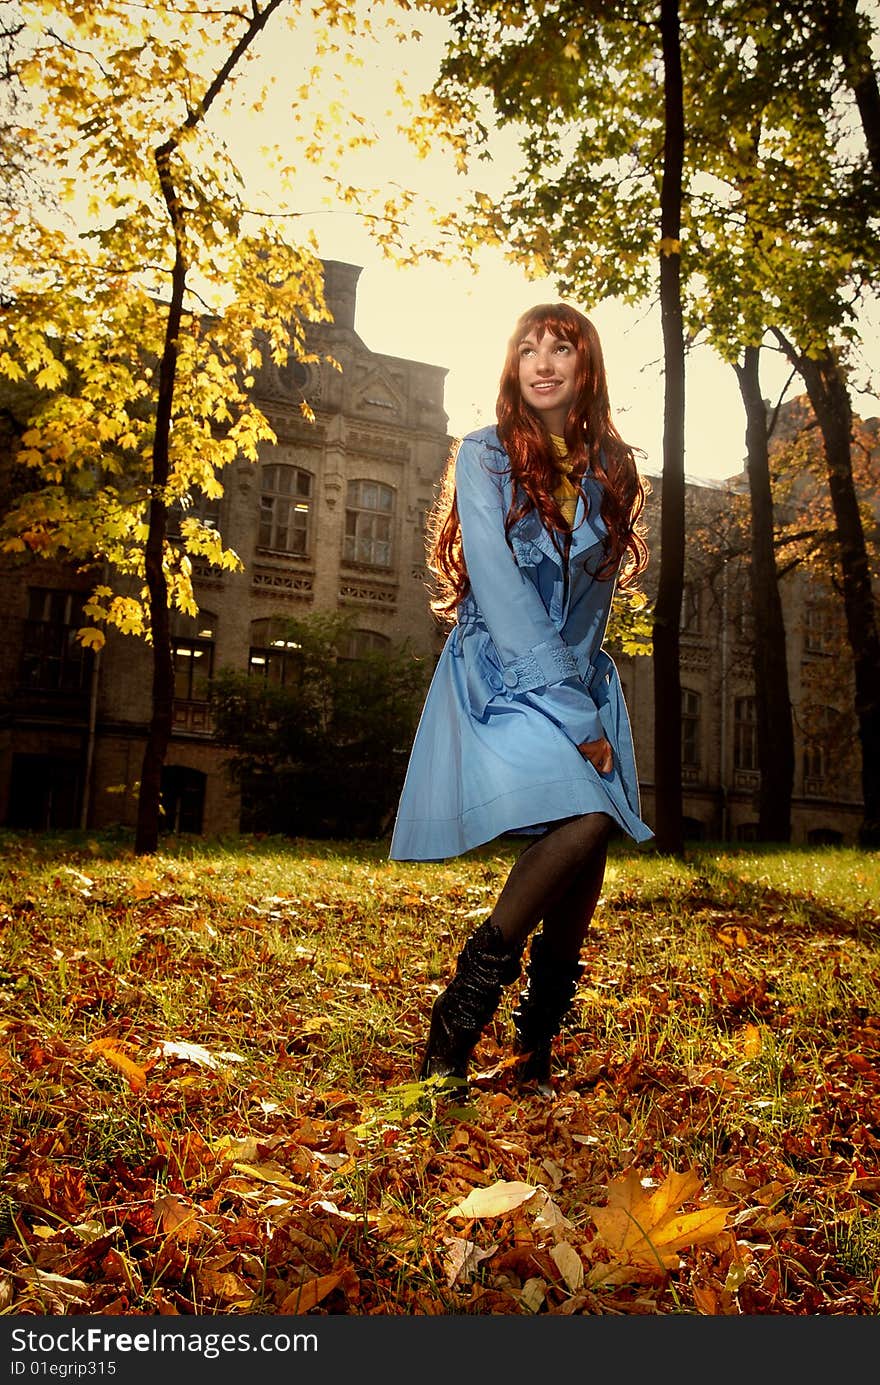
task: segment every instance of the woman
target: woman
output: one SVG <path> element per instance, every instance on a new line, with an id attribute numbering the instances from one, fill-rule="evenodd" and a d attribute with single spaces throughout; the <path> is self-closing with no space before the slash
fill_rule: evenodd
<path id="1" fill-rule="evenodd" d="M 498 423 L 467 435 L 449 462 L 434 517 L 431 566 L 441 588 L 433 610 L 454 623 L 429 689 L 411 753 L 391 844 L 392 860 L 437 860 L 455 856 L 508 832 L 534 836 L 513 866 L 491 914 L 463 945 L 453 979 L 435 1003 L 420 1076 L 466 1078 L 470 1055 L 499 1004 L 503 986 L 518 979 L 526 940 L 541 921 L 528 956 L 527 985 L 514 1012 L 519 1074 L 548 1090 L 552 1043 L 574 996 L 581 970 L 580 950 L 603 883 L 609 834 L 618 827 L 640 842 L 653 835 L 642 820 L 630 727 L 616 668 L 601 648 L 616 579 L 631 580 L 646 566 L 647 553 L 636 526 L 646 495 L 632 453 L 611 422 L 602 350 L 593 323 L 567 304 L 539 305 L 520 317 L 508 346 L 496 408 Z"/>

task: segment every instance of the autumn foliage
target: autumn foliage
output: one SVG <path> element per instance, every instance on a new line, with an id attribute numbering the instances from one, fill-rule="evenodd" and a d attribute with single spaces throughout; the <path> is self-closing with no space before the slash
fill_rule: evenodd
<path id="1" fill-rule="evenodd" d="M 2 1132 L 7 1164 L 0 1185 L 0 1305 L 11 1314 L 697 1314 L 876 1315 L 880 1285 L 880 1028 L 877 958 L 880 888 L 876 859 L 852 851 L 696 854 L 685 864 L 614 850 L 571 1023 L 560 1038 L 552 1098 L 515 1086 L 510 1053 L 509 997 L 480 1043 L 468 1098 L 414 1078 L 432 999 L 447 977 L 462 938 L 490 908 L 514 849 L 502 843 L 441 866 L 389 863 L 381 844 L 242 839 L 233 844 L 170 842 L 162 855 L 136 858 L 125 841 L 6 838 L 0 891 Z"/>

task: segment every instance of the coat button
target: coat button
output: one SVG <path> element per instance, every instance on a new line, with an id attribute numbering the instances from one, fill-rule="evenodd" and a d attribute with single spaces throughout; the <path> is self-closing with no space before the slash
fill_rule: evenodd
<path id="1" fill-rule="evenodd" d="M 510 689 L 517 686 L 519 680 L 518 675 L 515 670 L 509 669 L 504 672 L 503 679 L 504 686 Z"/>

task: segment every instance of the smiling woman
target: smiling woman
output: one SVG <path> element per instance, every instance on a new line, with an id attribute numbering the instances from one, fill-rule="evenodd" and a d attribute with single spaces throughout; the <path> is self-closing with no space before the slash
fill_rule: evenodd
<path id="1" fill-rule="evenodd" d="M 562 435 L 569 409 L 575 398 L 578 357 L 574 345 L 564 338 L 557 337 L 550 331 L 536 328 L 525 337 L 519 345 L 519 382 L 522 398 L 530 408 L 536 412 L 552 435 Z"/>
<path id="2" fill-rule="evenodd" d="M 626 581 L 643 569 L 647 556 L 637 525 L 645 497 L 632 452 L 611 421 L 602 350 L 595 327 L 584 315 L 563 303 L 533 307 L 518 321 L 507 349 L 496 406 L 497 425 L 468 434 L 452 455 L 433 520 L 432 565 L 440 589 L 433 609 L 453 626 L 434 675 L 414 742 L 390 848 L 393 860 L 437 860 L 457 855 L 508 832 L 533 838 L 514 866 L 490 916 L 464 945 L 453 981 L 434 1006 L 421 1076 L 465 1080 L 471 1051 L 499 1003 L 503 985 L 517 979 L 528 935 L 543 921 L 529 954 L 528 985 L 515 1012 L 520 1077 L 548 1089 L 552 1042 L 573 997 L 581 971 L 579 953 L 601 888 L 609 836 L 617 829 L 642 842 L 652 834 L 641 818 L 631 734 L 617 671 L 602 646 L 617 576 Z"/>

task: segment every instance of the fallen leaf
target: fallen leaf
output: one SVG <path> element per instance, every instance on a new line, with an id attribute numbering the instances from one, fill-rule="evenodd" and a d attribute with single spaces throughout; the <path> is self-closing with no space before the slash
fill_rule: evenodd
<path id="1" fill-rule="evenodd" d="M 20 1277 L 26 1281 L 47 1292 L 58 1302 L 64 1304 L 85 1304 L 88 1285 L 83 1281 L 44 1271 L 36 1267 L 28 1267 L 20 1272 Z"/>
<path id="2" fill-rule="evenodd" d="M 237 1054 L 226 1052 L 216 1055 L 199 1045 L 183 1041 L 165 1041 L 159 1043 L 152 1053 L 152 1057 L 176 1058 L 215 1070 L 222 1066 L 223 1062 L 245 1062 L 244 1058 Z"/>
<path id="3" fill-rule="evenodd" d="M 146 1084 L 146 1070 L 126 1055 L 118 1041 L 111 1038 L 103 1038 L 94 1041 L 88 1045 L 85 1051 L 87 1056 L 99 1056 L 116 1068 L 128 1079 L 129 1085 L 133 1091 L 141 1091 Z"/>
<path id="4" fill-rule="evenodd" d="M 564 1215 L 558 1206 L 543 1189 L 537 1190 L 543 1194 L 543 1200 L 535 1218 L 533 1225 L 535 1230 L 557 1230 L 570 1228 L 572 1224 Z"/>
<path id="5" fill-rule="evenodd" d="M 745 1057 L 750 1059 L 759 1055 L 763 1046 L 763 1039 L 761 1027 L 748 1023 L 743 1030 L 743 1052 Z"/>
<path id="6" fill-rule="evenodd" d="M 545 1301 L 548 1287 L 546 1282 L 538 1277 L 526 1279 L 520 1297 L 521 1303 L 533 1313 L 537 1313 Z"/>
<path id="7" fill-rule="evenodd" d="M 676 1210 L 687 1202 L 695 1200 L 703 1190 L 699 1175 L 692 1170 L 682 1174 L 671 1172 L 656 1191 L 648 1192 L 643 1186 L 639 1174 L 632 1169 L 609 1185 L 607 1207 L 590 1209 L 592 1218 L 603 1242 L 617 1259 L 676 1269 L 680 1263 L 677 1250 L 713 1240 L 724 1229 L 730 1210 L 723 1206 L 708 1206 L 691 1213 L 680 1213 Z"/>
<path id="8" fill-rule="evenodd" d="M 206 1294 L 230 1307 L 248 1308 L 253 1302 L 254 1292 L 240 1276 L 226 1269 L 214 1268 L 208 1263 L 199 1268 L 197 1275 L 199 1287 Z"/>
<path id="9" fill-rule="evenodd" d="M 279 1309 L 279 1313 L 293 1315 L 306 1313 L 316 1306 L 319 1302 L 340 1285 L 345 1277 L 344 1273 L 335 1273 L 307 1280 L 295 1288 L 283 1301 Z"/>
<path id="10" fill-rule="evenodd" d="M 165 1234 L 184 1244 L 196 1243 L 202 1237 L 202 1229 L 198 1224 L 199 1209 L 183 1201 L 172 1193 L 158 1198 L 154 1202 L 154 1212 L 157 1223 Z"/>
<path id="11" fill-rule="evenodd" d="M 447 1286 L 452 1287 L 455 1283 L 468 1281 L 476 1271 L 481 1261 L 492 1256 L 498 1248 L 495 1243 L 488 1249 L 483 1249 L 475 1242 L 463 1238 L 446 1237 L 443 1242 L 448 1248 L 444 1263 Z"/>
<path id="12" fill-rule="evenodd" d="M 575 1292 L 583 1286 L 584 1280 L 584 1268 L 580 1257 L 570 1244 L 563 1241 L 552 1247 L 550 1255 L 560 1272 L 566 1285 L 570 1292 Z"/>
<path id="13" fill-rule="evenodd" d="M 520 1206 L 534 1196 L 537 1190 L 533 1185 L 516 1181 L 499 1181 L 487 1187 L 474 1189 L 460 1202 L 447 1212 L 447 1220 L 455 1217 L 472 1218 L 490 1217 L 502 1215 Z"/>
<path id="14" fill-rule="evenodd" d="M 289 1191 L 307 1191 L 304 1187 L 292 1180 L 286 1172 L 280 1165 L 273 1163 L 267 1163 L 259 1165 L 236 1161 L 232 1166 L 234 1171 L 261 1182 L 268 1183 L 285 1189 Z"/>

